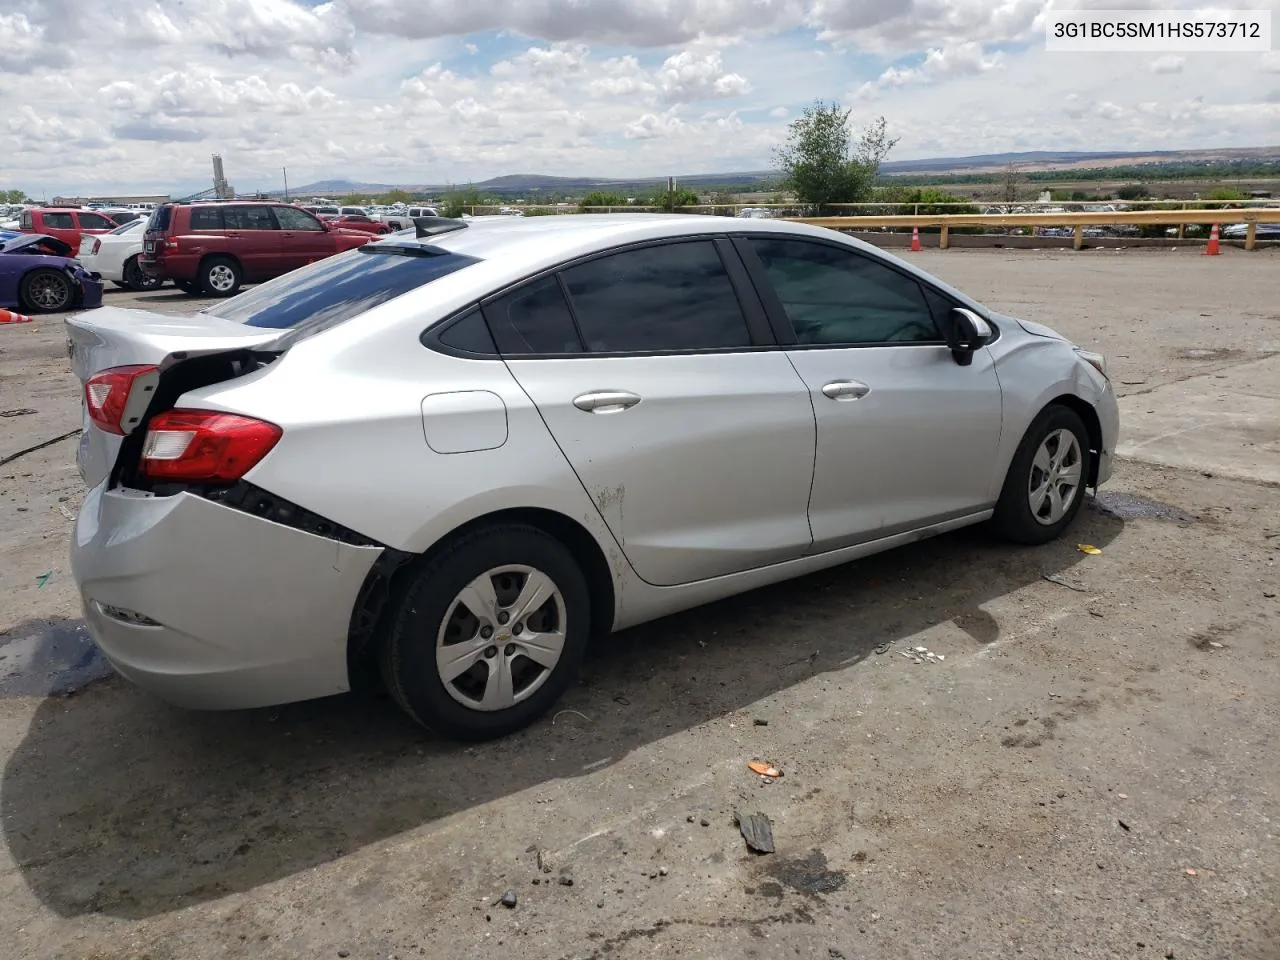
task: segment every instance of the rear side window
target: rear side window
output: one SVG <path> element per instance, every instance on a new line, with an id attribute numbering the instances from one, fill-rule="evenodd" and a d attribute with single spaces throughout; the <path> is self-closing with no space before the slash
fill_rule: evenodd
<path id="1" fill-rule="evenodd" d="M 59 213 L 47 213 L 43 214 L 43 223 L 45 228 L 54 229 L 75 229 L 75 224 L 72 215 L 69 213 L 57 212 Z"/>
<path id="2" fill-rule="evenodd" d="M 31 230 L 33 221 L 32 216 L 30 212 L 23 212 L 20 217 L 20 228 L 23 230 Z"/>
<path id="3" fill-rule="evenodd" d="M 562 275 L 588 352 L 654 352 L 736 348 L 752 345 L 746 319 L 728 274 L 712 240 L 699 240 L 628 250 L 595 259 L 563 271 Z"/>
<path id="4" fill-rule="evenodd" d="M 479 261 L 475 258 L 423 247 L 404 248 L 385 244 L 358 248 L 319 261 L 286 274 L 207 309 L 208 314 L 248 326 L 318 332 Z"/>
<path id="5" fill-rule="evenodd" d="M 582 351 L 581 341 L 559 282 L 553 274 L 522 286 L 485 304 L 483 310 L 503 356 L 578 353 Z"/>
<path id="6" fill-rule="evenodd" d="M 214 206 L 198 206 L 192 208 L 190 212 L 190 230 L 223 230 L 222 208 Z"/>
<path id="7" fill-rule="evenodd" d="M 224 227 L 229 230 L 277 230 L 276 222 L 270 208 L 263 206 L 227 206 L 222 209 Z"/>

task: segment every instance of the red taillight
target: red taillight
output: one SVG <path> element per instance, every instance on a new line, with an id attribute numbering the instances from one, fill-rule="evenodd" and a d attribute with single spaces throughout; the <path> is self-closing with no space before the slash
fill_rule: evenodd
<path id="1" fill-rule="evenodd" d="M 101 246 L 101 242 L 96 238 L 90 238 L 90 243 L 88 253 L 90 255 L 96 255 L 99 253 Z"/>
<path id="2" fill-rule="evenodd" d="M 136 383 L 142 378 L 152 377 L 140 386 L 149 396 L 154 390 L 158 368 L 152 365 L 129 365 L 107 369 L 96 374 L 86 381 L 84 391 L 87 410 L 93 422 L 104 431 L 121 436 L 138 423 L 145 411 L 146 404 L 139 403 L 126 422 L 126 408 L 131 393 Z"/>
<path id="3" fill-rule="evenodd" d="M 162 249 L 170 251 L 177 251 L 179 248 L 179 242 L 175 239 L 165 239 Z"/>
<path id="4" fill-rule="evenodd" d="M 229 483 L 240 479 L 270 451 L 282 436 L 282 430 L 274 424 L 238 415 L 202 410 L 172 410 L 157 415 L 150 421 L 142 455 L 141 472 L 151 480 L 218 483 Z"/>

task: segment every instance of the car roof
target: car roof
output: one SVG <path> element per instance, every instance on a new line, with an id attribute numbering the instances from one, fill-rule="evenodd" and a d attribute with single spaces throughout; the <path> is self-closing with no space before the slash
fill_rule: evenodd
<path id="1" fill-rule="evenodd" d="M 620 213 L 603 215 L 584 214 L 519 218 L 497 216 L 466 219 L 467 228 L 418 240 L 406 231 L 393 235 L 390 241 L 400 244 L 416 243 L 487 260 L 499 259 L 520 269 L 535 270 L 584 254 L 637 242 L 726 233 L 765 232 L 831 236 L 831 231 L 785 221 L 751 221 L 705 215 L 637 213 Z"/>

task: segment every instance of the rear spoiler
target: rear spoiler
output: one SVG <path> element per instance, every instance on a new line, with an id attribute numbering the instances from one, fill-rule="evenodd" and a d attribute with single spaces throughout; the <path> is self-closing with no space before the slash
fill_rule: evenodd
<path id="1" fill-rule="evenodd" d="M 467 228 L 468 224 L 464 220 L 442 217 L 418 217 L 412 219 L 416 230 L 416 238 L 421 239 L 452 232 Z"/>

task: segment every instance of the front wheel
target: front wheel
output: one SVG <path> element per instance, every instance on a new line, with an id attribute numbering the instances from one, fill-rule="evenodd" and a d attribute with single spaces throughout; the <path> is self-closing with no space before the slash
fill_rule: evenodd
<path id="1" fill-rule="evenodd" d="M 40 268 L 29 272 L 22 279 L 19 289 L 19 299 L 24 309 L 32 313 L 55 312 L 65 309 L 71 305 L 75 296 L 70 277 L 62 271 L 48 268 Z"/>
<path id="2" fill-rule="evenodd" d="M 1016 543 L 1043 544 L 1059 537 L 1072 522 L 1082 505 L 1091 468 L 1091 454 L 1087 431 L 1079 415 L 1072 409 L 1059 405 L 1051 405 L 1041 412 L 1026 432 L 1012 460 L 993 518 L 993 526 L 998 534 Z"/>
<path id="3" fill-rule="evenodd" d="M 545 532 L 525 525 L 513 524 L 486 528 L 463 537 L 412 573 L 382 648 L 381 664 L 385 685 L 402 708 L 417 722 L 446 736 L 467 740 L 485 740 L 510 734 L 540 717 L 572 682 L 586 649 L 590 631 L 590 598 L 584 575 L 565 546 Z"/>

